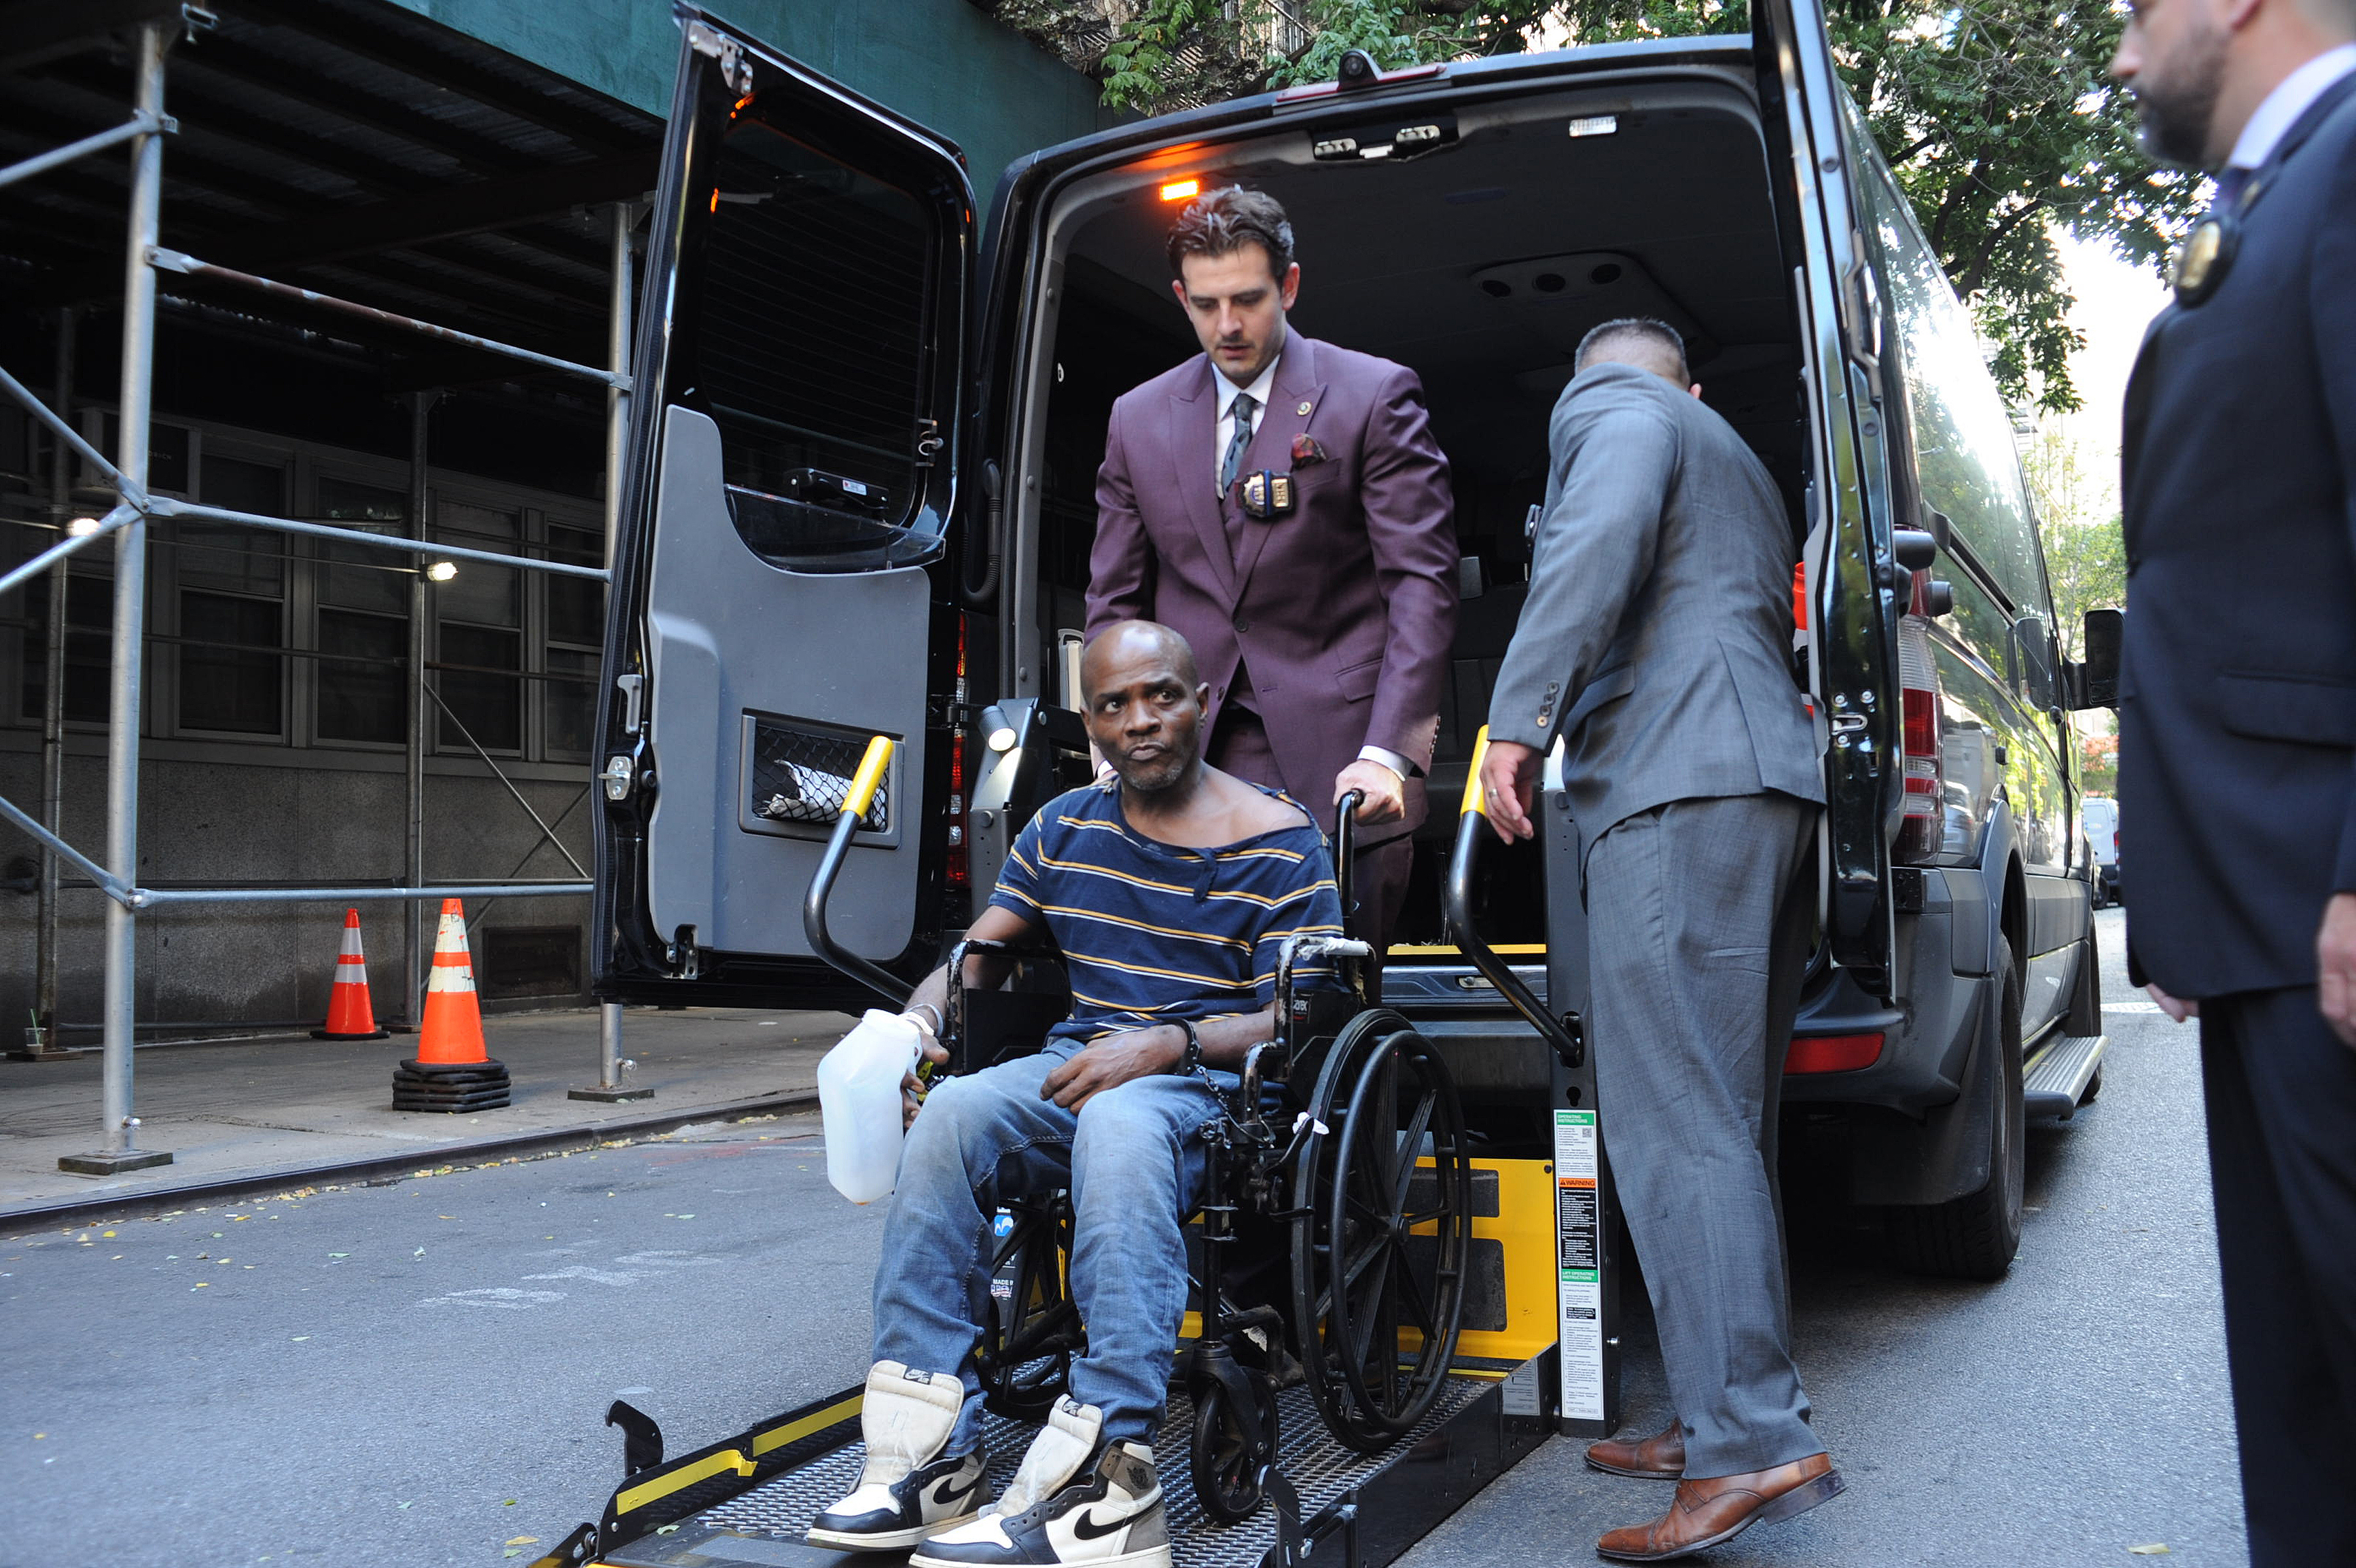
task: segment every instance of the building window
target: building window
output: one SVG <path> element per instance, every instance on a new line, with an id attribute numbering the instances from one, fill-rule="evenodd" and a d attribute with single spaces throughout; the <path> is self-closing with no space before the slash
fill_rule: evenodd
<path id="1" fill-rule="evenodd" d="M 65 650 L 64 719 L 70 724 L 104 725 L 108 718 L 112 583 L 112 576 L 75 569 L 68 579 Z M 25 627 L 21 647 L 21 717 L 37 724 L 43 722 L 46 703 L 49 596 L 45 575 L 19 591 Z"/>
<path id="2" fill-rule="evenodd" d="M 406 740 L 406 682 L 408 613 L 415 569 L 404 557 L 389 552 L 325 542 L 319 546 L 316 733 L 320 740 L 398 745 Z M 401 491 L 347 479 L 321 476 L 316 487 L 317 518 L 344 527 L 398 535 L 407 523 L 407 499 Z"/>
<path id="3" fill-rule="evenodd" d="M 241 525 L 184 519 L 174 530 L 179 635 L 178 724 L 182 729 L 274 736 L 284 732 L 285 553 L 284 535 Z M 284 515 L 284 467 L 220 456 L 207 456 L 201 470 L 201 499 L 205 504 L 262 515 Z"/>
<path id="4" fill-rule="evenodd" d="M 453 578 L 434 587 L 437 642 L 436 684 L 442 702 L 438 734 L 443 747 L 470 750 L 469 740 L 487 751 L 516 753 L 523 749 L 521 572 L 462 560 Z M 521 513 L 444 499 L 437 503 L 434 538 L 475 549 L 519 554 L 522 542 Z"/>
<path id="5" fill-rule="evenodd" d="M 595 688 L 604 639 L 605 593 L 603 584 L 557 574 L 544 574 L 546 599 L 545 678 L 542 682 L 543 746 L 545 753 L 584 755 L 591 749 Z M 599 532 L 552 523 L 547 528 L 548 555 L 554 561 L 594 566 L 604 564 L 604 539 Z"/>

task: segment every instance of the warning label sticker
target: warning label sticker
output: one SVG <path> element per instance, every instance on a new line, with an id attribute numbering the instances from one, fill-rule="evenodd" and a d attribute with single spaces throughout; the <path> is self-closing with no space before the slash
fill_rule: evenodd
<path id="1" fill-rule="evenodd" d="M 1555 1172 L 1557 1180 L 1558 1294 L 1562 1413 L 1567 1419 L 1603 1420 L 1603 1338 L 1601 1314 L 1601 1251 L 1596 1112 L 1562 1109 L 1554 1112 Z"/>

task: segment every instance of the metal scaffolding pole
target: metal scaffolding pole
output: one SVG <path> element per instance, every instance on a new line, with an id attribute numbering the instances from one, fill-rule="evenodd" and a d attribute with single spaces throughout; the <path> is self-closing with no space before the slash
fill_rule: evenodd
<path id="1" fill-rule="evenodd" d="M 126 485 L 144 494 L 148 471 L 156 285 L 148 257 L 159 233 L 165 58 L 174 29 L 159 20 L 143 25 L 135 47 L 135 111 L 151 127 L 132 141 L 131 182 L 121 344 L 120 438 L 116 465 Z M 126 887 L 138 878 L 137 821 L 146 521 L 143 515 L 117 532 L 111 668 L 106 811 L 108 868 Z M 60 1169 L 82 1174 L 107 1175 L 170 1163 L 169 1152 L 137 1150 L 133 1103 L 136 915 L 123 900 L 110 899 L 106 909 L 102 1032 L 102 1146 L 94 1153 L 60 1158 Z"/>
<path id="2" fill-rule="evenodd" d="M 408 727 L 406 738 L 404 811 L 404 878 L 410 886 L 423 886 L 423 795 L 428 711 L 424 669 L 430 654 L 425 569 L 422 558 L 411 580 L 408 651 Z M 412 538 L 426 537 L 430 413 L 440 392 L 421 391 L 411 393 L 411 433 L 407 527 Z M 411 904 L 403 914 L 404 983 L 402 1019 L 414 1027 L 421 1021 L 427 955 L 423 922 L 426 918 L 423 904 Z"/>
<path id="3" fill-rule="evenodd" d="M 605 568 L 610 574 L 616 561 L 621 499 L 620 489 L 630 405 L 629 376 L 633 322 L 634 287 L 630 237 L 637 211 L 634 202 L 615 202 L 610 210 L 610 286 L 607 360 L 616 380 L 609 385 L 605 487 Z M 623 1080 L 631 1064 L 625 1059 L 623 1004 L 608 1001 L 600 1004 L 599 1081 L 593 1087 L 569 1090 L 571 1099 L 608 1102 L 653 1098 L 653 1090 L 624 1088 Z"/>
<path id="4" fill-rule="evenodd" d="M 70 559 L 61 559 L 51 568 L 48 588 L 42 755 L 42 822 L 52 833 L 62 836 L 65 663 Z M 57 1038 L 60 860 L 55 852 L 44 843 L 37 918 L 36 1019 L 34 1036 L 26 1041 L 26 1056 L 63 1058 Z M 58 413 L 70 423 L 75 373 L 77 312 L 70 306 L 59 309 L 53 392 Z M 71 523 L 72 453 L 65 442 L 51 441 L 51 518 L 61 532 Z"/>

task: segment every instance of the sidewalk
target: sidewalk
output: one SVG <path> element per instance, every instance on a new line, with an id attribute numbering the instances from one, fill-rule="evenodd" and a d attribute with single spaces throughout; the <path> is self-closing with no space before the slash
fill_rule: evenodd
<path id="1" fill-rule="evenodd" d="M 566 1090 L 596 1082 L 600 1025 L 596 1009 L 486 1018 L 487 1048 L 513 1076 L 513 1104 L 501 1110 L 452 1116 L 392 1111 L 391 1073 L 416 1047 L 413 1034 L 350 1044 L 293 1036 L 228 1043 L 141 1047 L 134 1058 L 139 1146 L 173 1153 L 173 1164 L 106 1178 L 61 1173 L 58 1158 L 99 1147 L 101 1059 L 93 1053 L 64 1061 L 0 1061 L 0 1220 L 19 1207 L 112 1194 L 143 1195 L 240 1176 L 406 1155 L 429 1162 L 436 1148 L 493 1137 L 594 1130 L 602 1124 L 814 1091 L 817 1061 L 851 1024 L 838 1014 L 722 1009 L 669 1012 L 633 1008 L 625 1014 L 624 1056 L 637 1064 L 626 1085 L 655 1090 L 652 1099 L 611 1104 L 568 1100 Z"/>

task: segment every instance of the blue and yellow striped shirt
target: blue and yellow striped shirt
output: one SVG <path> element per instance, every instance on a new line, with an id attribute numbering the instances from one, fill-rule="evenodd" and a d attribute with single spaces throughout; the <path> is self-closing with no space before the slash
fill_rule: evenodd
<path id="1" fill-rule="evenodd" d="M 1165 844 L 1133 831 L 1124 819 L 1117 780 L 1069 791 L 1048 803 L 1019 834 L 991 903 L 1046 928 L 1066 959 L 1073 993 L 1073 1014 L 1051 1032 L 1051 1040 L 1084 1044 L 1108 1034 L 1184 1019 L 1202 1021 L 1246 1015 L 1271 1005 L 1280 945 L 1293 934 L 1341 935 L 1342 916 L 1325 841 L 1308 822 L 1206 851 Z M 1340 982 L 1330 963 L 1297 968 L 1294 982 L 1301 990 L 1339 989 Z"/>

